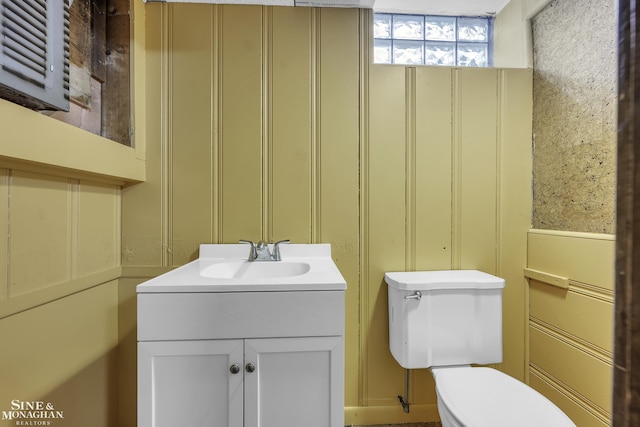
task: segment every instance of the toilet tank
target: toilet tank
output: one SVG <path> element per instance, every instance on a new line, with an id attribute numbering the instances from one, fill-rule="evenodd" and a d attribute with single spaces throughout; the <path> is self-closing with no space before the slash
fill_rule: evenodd
<path id="1" fill-rule="evenodd" d="M 442 271 L 391 272 L 385 274 L 385 280 L 388 286 L 389 336 L 391 353 L 401 366 L 408 369 L 427 368 L 433 366 L 500 363 L 502 359 L 502 291 L 505 285 L 504 279 L 476 270 L 448 270 Z"/>

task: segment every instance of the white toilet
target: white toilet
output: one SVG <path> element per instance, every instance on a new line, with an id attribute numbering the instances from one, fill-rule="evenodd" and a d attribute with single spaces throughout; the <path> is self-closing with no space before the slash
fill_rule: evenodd
<path id="1" fill-rule="evenodd" d="M 489 364 L 502 362 L 502 290 L 505 285 L 504 279 L 475 270 L 451 270 L 445 271 L 397 272 L 386 273 L 385 280 L 388 285 L 390 349 L 394 357 L 402 367 L 407 369 L 430 368 L 436 383 L 437 403 L 443 427 L 575 427 L 574 423 L 555 405 L 539 393 L 523 383 L 495 369 L 484 367 L 471 367 L 470 364 Z"/>

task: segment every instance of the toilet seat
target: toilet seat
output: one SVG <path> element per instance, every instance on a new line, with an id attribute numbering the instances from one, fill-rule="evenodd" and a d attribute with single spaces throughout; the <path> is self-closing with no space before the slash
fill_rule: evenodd
<path id="1" fill-rule="evenodd" d="M 454 367 L 432 367 L 431 370 L 435 379 L 439 410 L 444 424 L 445 418 L 452 425 L 467 427 L 538 427 L 542 426 L 565 427 L 575 427 L 574 423 L 554 404 L 535 390 L 521 382 L 495 369 L 483 367 L 456 366 Z"/>

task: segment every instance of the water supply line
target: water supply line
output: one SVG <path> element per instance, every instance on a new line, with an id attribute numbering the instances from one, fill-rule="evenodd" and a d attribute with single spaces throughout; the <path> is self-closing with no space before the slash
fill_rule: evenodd
<path id="1" fill-rule="evenodd" d="M 398 401 L 401 403 L 403 410 L 405 413 L 409 413 L 410 411 L 409 396 L 409 376 L 410 374 L 409 369 L 405 369 L 405 396 L 397 396 Z"/>

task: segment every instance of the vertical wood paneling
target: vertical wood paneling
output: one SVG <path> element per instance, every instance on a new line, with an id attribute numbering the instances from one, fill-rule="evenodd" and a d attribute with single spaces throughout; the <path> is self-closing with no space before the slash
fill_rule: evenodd
<path id="1" fill-rule="evenodd" d="M 506 279 L 507 286 L 503 291 L 503 342 L 511 344 L 503 346 L 503 361 L 501 369 L 520 380 L 524 380 L 526 371 L 526 291 L 526 281 L 523 277 L 521 266 L 526 263 L 526 233 L 531 225 L 531 179 L 532 157 L 531 142 L 532 136 L 530 119 L 532 106 L 532 70 L 501 70 L 497 73 L 499 78 L 498 97 L 499 106 L 498 121 L 499 190 L 498 209 L 498 263 L 496 273 Z"/>
<path id="2" fill-rule="evenodd" d="M 367 359 L 367 374 L 366 404 L 381 405 L 390 405 L 399 391 L 403 390 L 403 379 L 402 370 L 393 359 L 388 349 L 387 290 L 383 274 L 388 271 L 401 271 L 405 269 L 405 143 L 406 134 L 405 97 L 405 67 L 372 66 L 370 70 L 369 113 L 370 125 L 368 147 L 368 206 L 363 214 L 368 216 L 369 229 L 365 230 L 368 240 L 368 283 L 362 284 L 368 287 L 368 300 L 362 308 L 369 313 L 368 323 L 362 325 L 362 333 L 366 338 L 363 357 Z"/>
<path id="3" fill-rule="evenodd" d="M 459 247 L 455 249 L 460 256 L 457 264 L 455 256 L 453 268 L 474 268 L 489 272 L 496 272 L 496 230 L 499 219 L 496 212 L 497 198 L 497 137 L 496 133 L 497 113 L 497 69 L 458 69 L 457 74 L 457 85 L 454 109 L 456 113 L 453 125 L 457 130 L 454 145 L 454 193 L 454 209 L 458 223 L 453 225 L 458 237 Z"/>
<path id="4" fill-rule="evenodd" d="M 173 87 L 171 83 L 173 71 L 173 37 L 174 29 L 173 25 L 174 5 L 168 4 L 162 15 L 163 23 L 163 30 L 160 34 L 161 46 L 170 53 L 161 57 L 161 97 L 160 112 L 163 119 L 160 143 L 158 152 L 159 156 L 160 208 L 161 221 L 160 236 L 161 251 L 160 255 L 163 266 L 173 265 L 173 254 L 171 242 L 173 221 L 172 217 L 173 189 L 171 185 L 173 178 L 173 168 L 171 152 L 172 146 L 172 134 L 173 118 L 171 107 L 173 100 Z"/>
<path id="5" fill-rule="evenodd" d="M 112 268 L 119 265 L 120 230 L 120 190 L 112 186 L 96 184 L 82 180 L 79 184 L 77 230 L 77 273 L 80 277 Z"/>
<path id="6" fill-rule="evenodd" d="M 171 94 L 170 114 L 172 123 L 168 143 L 168 151 L 171 182 L 166 190 L 171 192 L 170 216 L 171 226 L 171 233 L 168 244 L 173 258 L 172 265 L 179 265 L 196 258 L 199 244 L 212 240 L 212 222 L 211 201 L 213 192 L 212 163 L 211 121 L 214 113 L 212 109 L 212 68 L 214 64 L 212 8 L 208 5 L 195 5 L 189 8 L 173 8 L 171 18 L 173 31 L 170 36 L 172 49 L 170 82 Z M 188 27 L 191 31 L 181 31 Z"/>
<path id="7" fill-rule="evenodd" d="M 5 260 L 4 262 L 0 262 L 0 301 L 8 298 L 9 292 L 9 284 L 7 275 L 8 271 L 8 266 L 6 260 L 8 260 L 9 218 L 9 171 L 6 169 L 0 169 L 0 260 Z"/>
<path id="8" fill-rule="evenodd" d="M 410 271 L 415 270 L 416 262 L 416 188 L 417 184 L 416 179 L 416 67 L 405 67 L 405 74 L 405 166 L 405 234 L 404 238 L 405 242 L 405 265 L 404 269 Z"/>
<path id="9" fill-rule="evenodd" d="M 319 62 L 318 66 L 316 127 L 319 137 L 318 172 L 316 213 L 317 226 L 315 242 L 331 242 L 333 258 L 347 282 L 346 301 L 345 373 L 345 406 L 358 406 L 359 366 L 359 287 L 359 168 L 353 167 L 359 163 L 358 10 L 345 11 L 331 8 L 317 10 L 319 16 Z"/>
<path id="10" fill-rule="evenodd" d="M 13 297 L 67 281 L 71 278 L 71 256 L 70 203 L 74 196 L 69 180 L 64 178 L 46 177 L 31 173 L 14 171 L 11 176 L 10 193 L 11 200 L 10 221 L 11 226 L 9 271 L 10 276 L 9 289 L 9 296 Z"/>
<path id="11" fill-rule="evenodd" d="M 385 271 L 421 269 L 475 268 L 496 274 L 502 253 L 523 266 L 529 221 L 521 215 L 503 226 L 502 215 L 507 211 L 523 212 L 530 205 L 526 172 L 530 159 L 530 127 L 527 107 L 513 107 L 530 97 L 530 74 L 525 71 L 509 80 L 493 69 L 480 70 L 371 66 L 369 71 L 367 152 L 366 177 L 365 233 L 363 260 L 367 260 L 367 292 L 362 297 L 364 307 L 368 307 L 368 316 L 363 317 L 363 333 L 367 338 L 364 342 L 365 404 L 396 407 L 395 396 L 404 393 L 404 374 L 395 361 L 389 357 L 386 309 L 386 288 L 383 277 Z M 520 343 L 514 352 L 521 359 L 509 361 L 516 376 L 523 377 L 524 317 L 524 292 L 517 282 L 522 280 L 522 272 L 510 269 L 506 278 L 512 284 L 514 305 L 505 309 L 521 327 L 510 330 L 506 342 Z M 411 400 L 425 411 L 435 403 L 433 379 L 423 372 L 412 372 Z M 516 206 L 503 207 L 514 199 Z"/>
<path id="12" fill-rule="evenodd" d="M 211 72 L 212 98 L 211 106 L 212 110 L 211 125 L 211 148 L 212 154 L 211 161 L 212 173 L 211 175 L 212 183 L 211 212 L 212 216 L 212 231 L 211 242 L 217 243 L 221 241 L 222 223 L 222 171 L 223 159 L 221 145 L 222 99 L 221 93 L 222 57 L 222 41 L 223 37 L 222 12 L 222 6 L 218 5 L 213 7 L 212 16 L 213 27 L 212 36 L 212 59 L 213 63 Z"/>
<path id="13" fill-rule="evenodd" d="M 452 127 L 452 70 L 448 68 L 430 67 L 415 67 L 415 86 L 413 90 L 415 94 L 413 125 L 415 129 L 415 150 L 412 154 L 414 166 L 413 183 L 415 200 L 409 204 L 414 209 L 413 218 L 413 227 L 407 230 L 414 238 L 414 264 L 412 269 L 419 270 L 451 269 L 452 237 Z M 411 387 L 410 392 L 414 403 L 434 402 L 434 383 L 431 374 L 424 370 L 413 370 L 410 380 Z"/>
<path id="14" fill-rule="evenodd" d="M 452 86 L 452 70 L 448 68 L 428 68 L 418 67 L 416 71 L 416 160 L 416 202 L 415 207 L 416 228 L 415 232 L 416 244 L 416 270 L 451 269 L 452 238 L 451 225 L 452 214 L 451 210 L 452 198 L 451 190 L 452 182 L 452 100 L 451 96 Z"/>
<path id="15" fill-rule="evenodd" d="M 0 400 L 8 401 L 16 394 L 32 399 L 51 401 L 60 409 L 80 405 L 77 410 L 65 412 L 65 421 L 75 425 L 84 425 L 91 419 L 100 426 L 105 426 L 116 411 L 116 392 L 113 380 L 116 376 L 114 348 L 118 346 L 118 316 L 116 279 L 120 271 L 120 191 L 119 186 L 44 174 L 40 172 L 2 169 L 0 175 L 0 269 L 2 288 L 0 292 L 0 336 L 7 344 L 0 353 Z"/>
<path id="16" fill-rule="evenodd" d="M 273 224 L 273 99 L 274 95 L 273 86 L 273 51 L 274 47 L 273 42 L 273 8 L 262 7 L 262 37 L 261 41 L 262 47 L 262 91 L 261 95 L 262 115 L 262 139 L 261 143 L 262 151 L 262 165 L 261 176 L 262 182 L 261 235 L 264 240 L 268 240 L 268 236 L 272 232 Z"/>
<path id="17" fill-rule="evenodd" d="M 161 148 L 166 132 L 164 112 L 164 94 L 167 90 L 166 73 L 166 47 L 165 39 L 167 28 L 165 27 L 168 4 L 152 3 L 145 6 L 146 20 L 146 65 L 148 71 L 145 80 L 145 88 L 147 112 L 146 134 L 147 140 L 145 154 L 146 182 L 123 188 L 122 235 L 122 265 L 151 266 L 164 266 L 162 254 L 166 249 L 162 241 L 163 217 L 160 213 L 162 208 L 162 169 Z"/>
<path id="18" fill-rule="evenodd" d="M 278 7 L 273 9 L 272 21 L 271 56 L 268 61 L 271 66 L 271 129 L 270 142 L 271 154 L 269 191 L 271 228 L 265 232 L 270 240 L 290 239 L 295 242 L 311 242 L 311 197 L 312 180 L 311 168 L 316 154 L 311 152 L 311 129 L 312 93 L 315 89 L 311 80 L 314 75 L 311 65 L 312 58 L 317 55 L 317 47 L 311 45 L 311 8 Z"/>
<path id="19" fill-rule="evenodd" d="M 263 156 L 262 145 L 263 136 L 262 83 L 263 60 L 262 53 L 262 8 L 249 6 L 223 5 L 221 13 L 222 29 L 224 36 L 221 41 L 221 77 L 222 84 L 220 90 L 221 101 L 220 144 L 223 157 L 221 176 L 221 210 L 222 220 L 221 241 L 227 243 L 233 243 L 240 239 L 260 240 L 263 236 L 262 223 Z"/>
<path id="20" fill-rule="evenodd" d="M 64 294 L 64 290 L 57 292 L 54 287 L 111 270 L 119 266 L 120 240 L 120 190 L 117 186 L 17 170 L 1 170 L 0 179 L 0 234 L 4 235 L 0 249 L 6 262 L 0 268 L 3 277 L 0 299 L 7 300 L 29 294 L 34 298 L 24 300 L 17 307 L 28 307 L 31 301 L 46 301 L 47 296 Z M 46 290 L 42 297 L 35 291 Z"/>
<path id="21" fill-rule="evenodd" d="M 69 194 L 67 214 L 68 246 L 69 250 L 68 261 L 68 270 L 69 278 L 75 278 L 79 276 L 78 268 L 79 262 L 79 228 L 80 209 L 79 205 L 80 201 L 80 182 L 77 180 L 68 180 L 69 186 L 68 188 Z"/>
<path id="22" fill-rule="evenodd" d="M 368 13 L 347 9 L 315 9 L 217 5 L 195 17 L 192 5 L 173 5 L 164 25 L 172 29 L 163 54 L 166 67 L 153 72 L 150 81 L 160 82 L 172 104 L 170 118 L 160 111 L 157 119 L 170 142 L 170 178 L 165 175 L 164 201 L 170 201 L 173 245 L 181 238 L 198 238 L 207 229 L 222 242 L 235 242 L 238 238 L 261 239 L 291 238 L 295 242 L 329 242 L 339 268 L 347 280 L 346 405 L 351 408 L 346 423 L 408 422 L 395 397 L 404 393 L 404 372 L 388 351 L 387 287 L 383 280 L 384 272 L 411 269 L 479 268 L 496 274 L 504 244 L 516 249 L 524 245 L 525 231 L 513 226 L 498 228 L 507 202 L 526 203 L 526 199 L 511 196 L 523 188 L 499 184 L 526 168 L 527 157 L 516 157 L 529 150 L 530 138 L 523 137 L 531 117 L 511 103 L 523 100 L 517 95 L 529 76 L 514 80 L 512 94 L 499 80 L 499 71 L 369 65 Z M 412 421 L 435 420 L 435 395 L 432 377 L 423 370 L 412 374 Z M 194 21 L 212 39 L 189 42 Z M 191 67 L 202 67 L 193 83 L 181 81 Z M 205 198 L 192 203 L 184 191 L 191 186 Z M 188 212 L 190 208 L 207 211 L 200 203 L 212 206 L 212 218 Z M 522 316 L 523 302 L 516 298 L 512 314 Z M 191 123 L 188 112 L 203 108 L 193 114 L 206 124 Z M 191 219 L 198 224 L 176 225 L 179 216 L 181 223 Z M 196 87 L 203 88 L 186 106 Z M 513 166 L 504 167 L 505 158 L 513 161 Z M 175 206 L 184 193 L 183 206 Z M 205 94 L 212 98 L 205 107 Z M 522 332 L 516 341 L 523 345 Z M 501 126 L 506 117 L 511 124 Z"/>
<path id="23" fill-rule="evenodd" d="M 360 191 L 359 206 L 359 266 L 359 284 L 358 313 L 359 327 L 358 331 L 359 343 L 359 350 L 357 354 L 359 367 L 358 372 L 358 399 L 355 405 L 345 415 L 346 424 L 354 418 L 353 412 L 367 403 L 368 377 L 369 364 L 365 356 L 368 339 L 367 334 L 370 316 L 369 311 L 365 309 L 369 304 L 370 259 L 369 254 L 369 234 L 370 224 L 368 212 L 370 193 L 369 181 L 370 177 L 369 164 L 370 150 L 369 146 L 370 124 L 370 82 L 369 73 L 373 56 L 372 41 L 367 38 L 360 36 L 358 41 L 359 109 L 359 187 Z M 369 13 L 360 10 L 358 20 L 359 34 L 368 34 L 372 32 L 372 20 Z"/>

